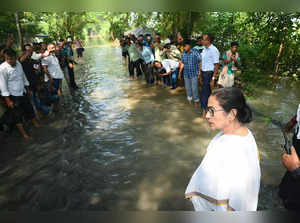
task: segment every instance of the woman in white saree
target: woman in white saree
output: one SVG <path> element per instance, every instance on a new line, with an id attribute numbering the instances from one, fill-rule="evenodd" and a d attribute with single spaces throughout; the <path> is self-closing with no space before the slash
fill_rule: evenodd
<path id="1" fill-rule="evenodd" d="M 221 88 L 211 94 L 208 103 L 208 109 L 206 117 L 211 129 L 216 129 L 220 131 L 209 144 L 206 154 L 200 165 L 194 173 L 186 189 L 185 195 L 186 199 L 190 199 L 192 202 L 196 211 L 256 211 L 257 207 L 261 173 L 259 162 L 259 154 L 255 140 L 251 132 L 245 125 L 252 121 L 252 113 L 241 91 L 237 88 Z"/>

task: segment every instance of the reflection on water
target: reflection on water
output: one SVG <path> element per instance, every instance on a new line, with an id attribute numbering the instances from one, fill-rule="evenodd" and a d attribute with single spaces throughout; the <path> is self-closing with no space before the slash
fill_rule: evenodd
<path id="1" fill-rule="evenodd" d="M 264 173 L 266 183 L 271 183 L 276 184 L 280 179 L 284 170 L 281 165 L 280 158 L 281 154 L 283 151 L 281 145 L 284 144 L 283 138 L 282 134 L 277 126 L 269 122 L 263 117 L 256 117 L 255 122 L 252 124 L 261 153 L 262 162 L 262 166 L 266 168 Z M 282 81 L 281 83 L 276 85 L 273 89 L 260 89 L 261 96 L 254 100 L 250 100 L 251 105 L 261 112 L 270 117 L 280 121 L 280 122 L 284 123 L 288 122 L 291 117 L 295 115 L 298 105 L 300 101 L 300 91 L 296 90 L 297 86 L 293 86 L 290 82 L 286 81 Z"/>
<path id="2" fill-rule="evenodd" d="M 261 96 L 255 99 L 249 100 L 249 103 L 258 111 L 268 117 L 256 116 L 254 120 L 250 125 L 253 130 L 260 151 L 262 174 L 262 182 L 260 204 L 260 208 L 277 208 L 279 201 L 277 194 L 278 189 L 277 187 L 285 171 L 281 163 L 281 156 L 283 151 L 282 146 L 284 143 L 284 139 L 279 127 L 270 122 L 270 117 L 283 123 L 287 123 L 291 117 L 295 115 L 297 107 L 300 102 L 300 91 L 296 89 L 298 84 L 283 80 L 280 84 L 276 84 L 273 88 L 265 88 L 258 89 Z M 292 134 L 288 137 L 292 138 Z"/>
<path id="3" fill-rule="evenodd" d="M 192 210 L 191 204 L 183 199 L 186 186 L 192 174 L 199 164 L 211 139 L 217 133 L 209 130 L 207 124 L 200 119 L 199 111 L 186 103 L 184 89 L 178 89 L 174 93 L 157 86 L 148 86 L 142 81 L 129 81 L 126 66 L 122 60 L 120 50 L 112 47 L 102 47 L 98 48 L 89 48 L 85 53 L 85 63 L 77 69 L 77 78 L 82 91 L 73 98 L 67 97 L 65 101 L 65 113 L 46 123 L 37 136 L 38 140 L 31 144 L 23 143 L 21 150 L 7 156 L 8 162 L 1 166 L 0 207 L 11 210 L 51 210 L 55 209 L 64 210 L 86 209 L 93 210 Z M 261 156 L 263 183 L 259 209 L 271 209 L 280 208 L 276 192 L 276 188 L 284 171 L 280 162 L 282 137 L 278 128 L 268 123 L 262 117 L 256 117 L 250 127 L 256 137 Z M 264 113 L 285 122 L 293 113 L 300 98 L 299 92 L 286 86 L 274 90 L 261 90 L 263 96 L 255 100 L 251 100 L 251 105 Z M 5 151 L 14 144 L 8 141 Z"/>

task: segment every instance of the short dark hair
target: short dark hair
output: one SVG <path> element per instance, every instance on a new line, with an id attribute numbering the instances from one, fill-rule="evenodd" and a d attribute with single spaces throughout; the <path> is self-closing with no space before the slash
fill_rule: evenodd
<path id="1" fill-rule="evenodd" d="M 214 38 L 211 34 L 208 33 L 206 34 L 210 42 L 213 42 Z"/>
<path id="2" fill-rule="evenodd" d="M 40 44 L 35 42 L 31 45 L 34 47 L 41 45 Z"/>
<path id="3" fill-rule="evenodd" d="M 40 44 L 38 43 L 33 43 L 33 49 L 34 51 L 40 49 Z"/>
<path id="4" fill-rule="evenodd" d="M 9 57 L 15 57 L 16 59 L 17 55 L 16 52 L 12 49 L 8 49 L 4 50 L 4 55 L 8 56 Z"/>
<path id="5" fill-rule="evenodd" d="M 171 45 L 171 43 L 168 43 L 163 46 L 165 49 L 170 49 Z"/>
<path id="6" fill-rule="evenodd" d="M 200 35 L 197 39 L 197 41 L 202 40 L 203 37 L 201 36 Z"/>
<path id="7" fill-rule="evenodd" d="M 64 39 L 60 39 L 59 42 L 64 42 Z"/>
<path id="8" fill-rule="evenodd" d="M 162 35 L 159 33 L 154 34 L 160 36 Z"/>
<path id="9" fill-rule="evenodd" d="M 185 41 L 184 39 L 184 45 L 191 45 L 191 40 L 190 39 L 186 39 Z"/>
<path id="10" fill-rule="evenodd" d="M 23 46 L 22 50 L 25 51 L 26 49 L 26 47 L 29 47 L 27 46 L 32 47 L 31 44 L 28 43 L 24 45 Z"/>
<path id="11" fill-rule="evenodd" d="M 235 46 L 239 46 L 238 42 L 231 42 L 231 47 Z"/>
<path id="12" fill-rule="evenodd" d="M 137 37 L 145 37 L 143 36 L 145 35 L 141 34 Z"/>
<path id="13" fill-rule="evenodd" d="M 248 104 L 247 105 L 246 100 L 242 92 L 239 88 L 231 87 L 227 88 L 222 88 L 217 90 L 212 93 L 212 96 L 216 96 L 216 98 L 219 103 L 226 113 L 229 113 L 232 109 L 236 109 L 237 111 L 236 117 L 239 122 L 243 124 L 250 123 L 252 120 L 252 111 Z"/>
<path id="14" fill-rule="evenodd" d="M 143 49 L 143 44 L 141 43 L 137 43 L 137 47 L 142 47 Z"/>

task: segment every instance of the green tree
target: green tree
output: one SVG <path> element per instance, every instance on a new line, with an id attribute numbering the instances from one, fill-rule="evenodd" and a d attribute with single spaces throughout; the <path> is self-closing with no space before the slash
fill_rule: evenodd
<path id="1" fill-rule="evenodd" d="M 120 36 L 121 35 L 130 28 L 130 24 L 131 14 L 130 12 L 123 13 L 113 12 L 108 12 L 104 15 L 104 19 L 108 21 L 109 23 L 110 40 L 115 40 L 115 38 L 119 38 Z"/>
<path id="2" fill-rule="evenodd" d="M 84 38 L 83 33 L 83 31 L 87 24 L 96 22 L 89 16 L 89 13 L 85 12 L 60 12 L 56 13 L 44 13 L 42 19 L 47 25 L 47 32 L 52 40 L 57 40 L 61 38 L 65 39 L 69 36 L 73 37 L 73 38 L 78 36 L 79 37 Z"/>

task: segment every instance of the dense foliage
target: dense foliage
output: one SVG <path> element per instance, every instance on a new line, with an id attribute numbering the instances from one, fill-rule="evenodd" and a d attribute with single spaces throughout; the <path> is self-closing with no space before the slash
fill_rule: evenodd
<path id="1" fill-rule="evenodd" d="M 282 76 L 289 76 L 295 79 L 299 78 L 300 44 L 300 12 L 295 12 L 291 13 L 287 12 L 197 12 L 183 11 L 181 12 L 145 12 L 141 13 L 131 12 L 54 12 L 39 12 L 35 13 L 29 12 L 19 12 L 19 22 L 21 26 L 24 41 L 28 41 L 38 33 L 49 35 L 48 42 L 69 36 L 78 37 L 82 39 L 93 36 L 97 36 L 104 40 L 108 41 L 117 39 L 126 31 L 140 26 L 152 28 L 156 32 L 160 32 L 163 38 L 180 32 L 184 38 L 194 37 L 207 33 L 211 33 L 215 38 L 214 43 L 223 54 L 230 46 L 230 42 L 234 41 L 238 41 L 240 45 L 239 51 L 241 55 L 243 75 L 241 75 L 244 83 L 263 83 L 273 77 L 278 78 Z M 9 33 L 14 35 L 17 40 L 18 35 L 15 14 L 7 12 L 0 15 L 0 38 L 3 43 Z"/>

